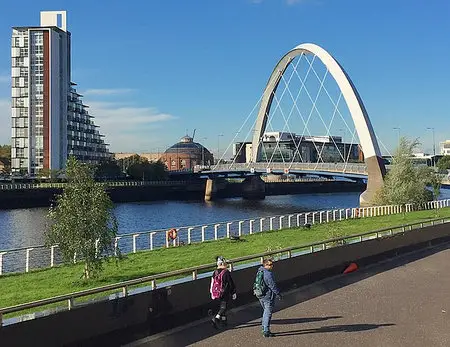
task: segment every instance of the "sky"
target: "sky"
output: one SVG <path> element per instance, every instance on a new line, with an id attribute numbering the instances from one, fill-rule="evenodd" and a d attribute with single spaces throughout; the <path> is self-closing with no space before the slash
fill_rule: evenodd
<path id="1" fill-rule="evenodd" d="M 390 150 L 397 144 L 398 127 L 402 136 L 419 138 L 425 151 L 432 152 L 432 134 L 427 128 L 435 128 L 435 143 L 450 138 L 450 100 L 449 95 L 450 63 L 450 2 L 443 0 L 380 0 L 376 1 L 344 0 L 162 0 L 109 1 L 24 0 L 18 1 L 0 1 L 0 143 L 10 143 L 10 43 L 12 26 L 38 26 L 40 10 L 67 10 L 68 28 L 72 35 L 72 79 L 77 86 L 113 152 L 149 152 L 160 151 L 176 142 L 184 135 L 196 129 L 195 140 L 204 144 L 213 151 L 227 146 L 259 98 L 276 63 L 289 50 L 299 44 L 309 42 L 320 45 L 333 55 L 347 71 L 363 100 L 377 135 Z"/>

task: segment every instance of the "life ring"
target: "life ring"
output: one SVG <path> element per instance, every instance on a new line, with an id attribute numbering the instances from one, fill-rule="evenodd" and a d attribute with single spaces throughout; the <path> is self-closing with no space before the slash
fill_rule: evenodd
<path id="1" fill-rule="evenodd" d="M 167 236 L 168 240 L 175 240 L 177 237 L 177 230 L 174 228 L 170 229 L 167 233 Z"/>

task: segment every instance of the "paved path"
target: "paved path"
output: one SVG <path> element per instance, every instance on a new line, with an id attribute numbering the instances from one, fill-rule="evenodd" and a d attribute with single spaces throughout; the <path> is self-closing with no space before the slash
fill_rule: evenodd
<path id="1" fill-rule="evenodd" d="M 215 331 L 206 320 L 137 341 L 129 346 L 284 346 L 402 346 L 415 347 L 450 346 L 450 244 L 434 248 L 360 270 L 352 274 L 340 276 L 317 283 L 287 294 L 282 302 L 278 303 L 278 310 L 273 316 L 272 331 L 278 335 L 273 338 L 262 338 L 259 316 L 261 312 L 259 305 L 253 304 L 233 310 L 229 315 L 230 325 L 227 330 Z"/>

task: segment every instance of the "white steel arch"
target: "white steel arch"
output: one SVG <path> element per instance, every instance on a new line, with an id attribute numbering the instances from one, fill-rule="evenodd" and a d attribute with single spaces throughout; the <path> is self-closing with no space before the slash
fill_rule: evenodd
<path id="1" fill-rule="evenodd" d="M 385 174 L 385 168 L 375 134 L 363 102 L 350 78 L 339 63 L 325 50 L 316 44 L 306 43 L 297 46 L 283 56 L 274 69 L 265 88 L 258 114 L 252 141 L 252 153 L 251 162 L 257 162 L 261 156 L 261 139 L 265 130 L 273 98 L 282 76 L 295 57 L 302 54 L 312 54 L 321 60 L 335 80 L 342 93 L 343 97 L 346 102 L 354 123 L 364 155 L 368 173 L 368 178 L 367 189 L 361 196 L 360 201 L 361 205 L 369 205 L 375 192 L 383 185 L 383 178 Z"/>

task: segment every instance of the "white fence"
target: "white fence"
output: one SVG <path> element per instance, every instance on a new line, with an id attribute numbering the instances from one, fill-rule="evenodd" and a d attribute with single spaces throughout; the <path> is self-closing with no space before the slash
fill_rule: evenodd
<path id="1" fill-rule="evenodd" d="M 227 238 L 268 231 L 301 227 L 307 224 L 311 225 L 349 219 L 371 217 L 396 214 L 418 210 L 427 210 L 448 207 L 450 206 L 450 199 L 432 201 L 416 208 L 411 204 L 338 209 L 323 211 L 317 211 L 271 216 L 201 225 L 174 227 L 177 235 L 173 240 L 169 238 L 169 229 L 138 232 L 118 235 L 114 243 L 115 250 L 124 254 L 129 253 L 135 253 L 139 251 L 190 244 Z M 0 274 L 15 272 L 28 272 L 33 269 L 58 266 L 62 262 L 57 245 L 49 247 L 39 245 L 14 249 L 0 250 Z"/>

